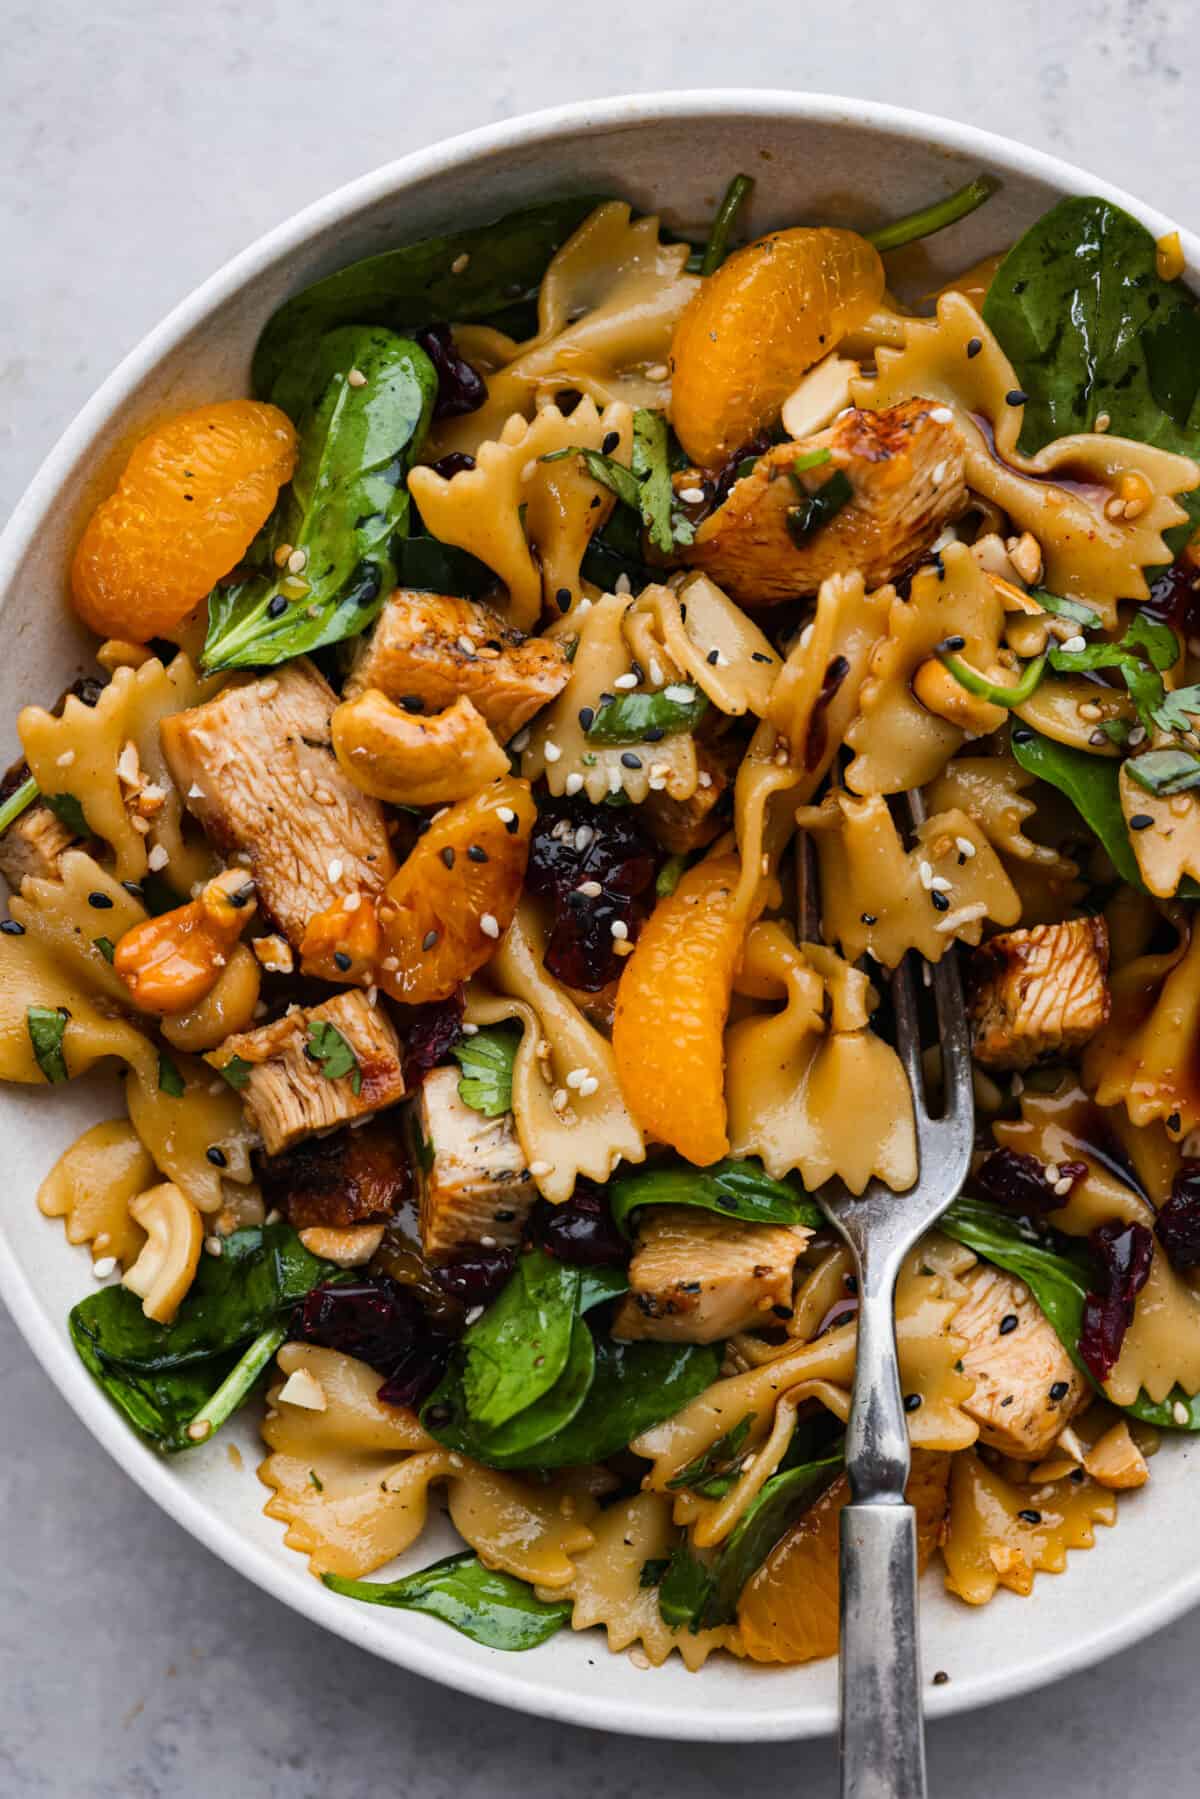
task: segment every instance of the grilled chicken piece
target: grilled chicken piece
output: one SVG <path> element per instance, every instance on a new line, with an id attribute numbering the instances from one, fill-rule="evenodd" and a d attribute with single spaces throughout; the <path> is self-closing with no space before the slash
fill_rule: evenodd
<path id="1" fill-rule="evenodd" d="M 1070 1052 L 1088 1041 L 1108 1019 L 1111 1002 L 1107 980 L 1109 935 L 1102 917 L 1091 917 L 999 934 L 980 947 L 971 958 L 971 992 L 969 1008 L 974 1028 L 974 1056 L 984 1067 L 1024 1070 L 1041 1058 Z"/>
<path id="2" fill-rule="evenodd" d="M 394 868 L 380 804 L 355 786 L 339 767 L 331 747 L 330 720 L 337 696 L 309 662 L 299 660 L 248 684 L 229 687 L 207 703 L 164 719 L 160 728 L 163 749 L 178 789 L 215 844 L 232 860 L 242 860 L 255 878 L 262 914 L 298 947 L 310 918 L 347 891 L 379 892 Z"/>
<path id="3" fill-rule="evenodd" d="M 688 1207 L 658 1206 L 647 1209 L 640 1224 L 637 1247 L 629 1268 L 630 1292 L 617 1311 L 612 1334 L 619 1338 L 708 1343 L 791 1316 L 794 1264 L 813 1233 L 804 1227 L 781 1227 L 735 1222 Z"/>
<path id="4" fill-rule="evenodd" d="M 400 1128 L 385 1121 L 374 1121 L 362 1127 L 344 1129 L 322 1138 L 306 1138 L 281 1155 L 261 1158 L 257 1169 L 266 1206 L 279 1208 L 297 1231 L 320 1227 L 339 1229 L 385 1220 L 394 1215 L 410 1191 L 411 1171 Z"/>
<path id="5" fill-rule="evenodd" d="M 701 782 L 687 800 L 674 799 L 664 790 L 651 791 L 641 809 L 655 835 L 667 850 L 676 855 L 687 855 L 713 842 L 728 825 L 729 819 L 724 809 L 718 810 L 719 803 L 732 785 L 742 748 L 731 740 L 722 739 L 712 745 L 697 739 L 695 747 Z"/>
<path id="6" fill-rule="evenodd" d="M 418 1156 L 421 1243 L 427 1258 L 443 1257 L 471 1243 L 515 1248 L 538 1191 L 527 1170 L 510 1113 L 490 1119 L 464 1103 L 458 1093 L 459 1071 L 445 1066 L 425 1075 L 416 1112 L 424 1149 Z"/>
<path id="7" fill-rule="evenodd" d="M 236 1057 L 251 1065 L 242 1093 L 247 1119 L 260 1134 L 268 1156 L 276 1156 L 301 1139 L 369 1115 L 397 1102 L 404 1094 L 400 1044 L 390 1021 L 357 990 L 350 990 L 308 1010 L 297 1007 L 273 1023 L 227 1038 L 207 1059 L 219 1069 Z"/>
<path id="8" fill-rule="evenodd" d="M 398 590 L 390 596 L 370 637 L 362 644 L 344 688 L 348 699 L 374 687 L 398 703 L 419 701 L 426 714 L 441 711 L 462 694 L 469 698 L 503 744 L 561 691 L 570 676 L 570 666 L 560 645 L 545 637 L 529 638 L 508 626 L 491 608 L 479 602 L 427 592 Z M 479 646 L 468 654 L 464 642 Z"/>
<path id="9" fill-rule="evenodd" d="M 1014 1277 L 982 1261 L 960 1278 L 969 1295 L 955 1314 L 951 1329 L 969 1343 L 962 1355 L 962 1371 L 976 1382 L 972 1396 L 963 1402 L 963 1409 L 978 1422 L 981 1442 L 1015 1458 L 1040 1461 L 1066 1425 L 1090 1401 L 1091 1389 L 1074 1365 L 1053 1328 L 1025 1286 Z"/>
<path id="10" fill-rule="evenodd" d="M 825 430 L 806 439 L 776 445 L 759 458 L 751 473 L 735 484 L 724 504 L 704 521 L 684 559 L 703 568 L 733 599 L 760 606 L 814 593 L 827 577 L 859 570 L 869 590 L 881 586 L 913 566 L 966 503 L 962 440 L 948 410 L 920 398 L 880 411 L 850 410 Z M 840 472 L 849 480 L 853 495 L 831 518 L 803 534 L 799 507 Z M 828 450 L 829 459 L 796 474 L 796 459 Z"/>
<path id="11" fill-rule="evenodd" d="M 82 843 L 57 817 L 45 800 L 39 798 L 0 835 L 0 871 L 12 892 L 19 893 L 22 880 L 26 875 L 50 880 L 57 876 L 59 860 L 64 851 Z M 10 798 L 29 776 L 28 764 L 17 762 L 0 781 L 0 804 Z"/>

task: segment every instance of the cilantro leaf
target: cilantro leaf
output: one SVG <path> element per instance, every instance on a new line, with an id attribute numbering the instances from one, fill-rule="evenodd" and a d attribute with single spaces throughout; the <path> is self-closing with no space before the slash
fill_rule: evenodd
<path id="1" fill-rule="evenodd" d="M 486 1117 L 498 1117 L 511 1110 L 513 1066 L 521 1032 L 507 1026 L 499 1026 L 481 1030 L 454 1046 L 451 1051 L 462 1070 L 457 1091 L 463 1102 Z"/>
<path id="2" fill-rule="evenodd" d="M 310 1058 L 318 1063 L 325 1078 L 335 1080 L 350 1075 L 353 1093 L 359 1095 L 362 1085 L 362 1072 L 355 1052 L 340 1031 L 328 1020 L 310 1020 L 308 1027 L 308 1043 L 306 1052 Z"/>

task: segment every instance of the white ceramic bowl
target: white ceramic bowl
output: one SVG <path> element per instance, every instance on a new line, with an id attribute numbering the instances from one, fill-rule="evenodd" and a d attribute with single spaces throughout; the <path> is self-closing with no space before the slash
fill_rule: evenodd
<path id="1" fill-rule="evenodd" d="M 1123 204 L 1158 236 L 1175 222 L 1055 158 L 958 124 L 866 102 L 779 92 L 718 90 L 589 101 L 480 130 L 400 160 L 320 201 L 233 260 L 170 315 L 115 371 L 51 452 L 0 540 L 4 656 L 0 676 L 0 729 L 16 749 L 11 721 L 21 703 L 54 695 L 91 661 L 63 600 L 69 555 L 87 509 L 112 480 L 132 439 L 165 414 L 246 391 L 250 356 L 260 328 L 280 301 L 325 273 L 381 249 L 567 191 L 614 192 L 684 228 L 702 226 L 733 171 L 755 175 L 754 229 L 810 220 L 869 228 L 951 190 L 982 168 L 999 177 L 1001 192 L 973 218 L 908 254 L 904 278 L 913 293 L 1007 243 L 1061 195 L 1098 192 Z M 93 1285 L 86 1251 L 67 1247 L 61 1227 L 36 1213 L 34 1192 L 53 1160 L 88 1121 L 117 1112 L 112 1074 L 99 1074 L 63 1092 L 3 1090 L 6 1197 L 0 1227 L 0 1290 L 44 1369 L 100 1442 L 167 1513 L 255 1583 L 326 1628 L 400 1665 L 501 1704 L 573 1722 L 655 1736 L 723 1741 L 799 1737 L 829 1731 L 836 1718 L 836 1663 L 791 1670 L 761 1669 L 720 1659 L 691 1676 L 677 1662 L 648 1673 L 609 1653 L 598 1633 L 563 1634 L 523 1656 L 485 1650 L 429 1618 L 361 1606 L 325 1591 L 261 1512 L 264 1493 L 252 1472 L 260 1451 L 253 1417 L 244 1413 L 214 1446 L 166 1462 L 142 1444 L 92 1383 L 71 1349 L 65 1326 L 69 1307 Z M 1120 1522 L 1060 1578 L 1042 1577 L 1029 1601 L 1003 1592 L 981 1613 L 946 1597 L 935 1575 L 923 1584 L 925 1668 L 949 1670 L 950 1683 L 926 1689 L 934 1717 L 1040 1686 L 1148 1634 L 1200 1599 L 1200 1509 L 1190 1480 L 1195 1454 L 1187 1438 L 1164 1448 L 1147 1491 L 1123 1503 Z M 448 1526 L 432 1527 L 408 1559 L 418 1567 L 453 1545 Z M 1200 271 L 1200 241 L 1182 233 L 1193 286 Z M 225 1450 L 240 1445 L 240 1471 Z"/>

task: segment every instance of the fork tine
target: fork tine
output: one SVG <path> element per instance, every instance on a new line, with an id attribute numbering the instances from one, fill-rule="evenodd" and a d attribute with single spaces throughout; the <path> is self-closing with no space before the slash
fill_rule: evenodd
<path id="1" fill-rule="evenodd" d="M 951 1116 L 972 1103 L 972 1086 L 970 1042 L 957 950 L 951 945 L 933 971 L 933 985 L 942 1058 L 945 1114 Z"/>
<path id="2" fill-rule="evenodd" d="M 918 1017 L 910 956 L 906 956 L 892 974 L 891 989 L 896 1026 L 897 1046 L 912 1091 L 914 1107 L 919 1119 L 923 1110 L 924 1081 Z"/>

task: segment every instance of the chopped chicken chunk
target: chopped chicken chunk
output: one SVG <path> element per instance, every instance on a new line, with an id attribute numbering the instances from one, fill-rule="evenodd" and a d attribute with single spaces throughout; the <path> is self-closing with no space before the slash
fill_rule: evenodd
<path id="1" fill-rule="evenodd" d="M 951 1329 L 969 1342 L 962 1356 L 962 1371 L 975 1382 L 973 1396 L 962 1402 L 964 1410 L 979 1424 L 981 1442 L 1016 1458 L 1038 1461 L 1046 1454 L 1066 1424 L 1091 1400 L 1091 1390 L 1062 1345 L 1054 1329 L 1024 1285 L 1010 1275 L 982 1261 L 960 1279 L 969 1294 L 955 1314 Z"/>
<path id="2" fill-rule="evenodd" d="M 395 868 L 380 805 L 351 782 L 337 763 L 331 746 L 330 719 L 337 697 L 313 665 L 298 660 L 261 679 L 229 687 L 203 705 L 165 718 L 160 726 L 163 749 L 179 791 L 215 843 L 231 859 L 243 861 L 255 879 L 263 915 L 298 947 L 310 919 L 351 889 L 377 893 Z"/>
<path id="3" fill-rule="evenodd" d="M 64 851 L 81 841 L 59 819 L 44 799 L 37 799 L 0 836 L 0 873 L 14 893 L 18 893 L 24 876 L 51 879 L 57 877 L 59 860 Z M 27 764 L 21 763 L 13 766 L 0 784 L 0 804 L 23 784 L 29 773 Z"/>
<path id="4" fill-rule="evenodd" d="M 686 559 L 704 569 L 732 597 L 748 604 L 767 604 L 815 593 L 827 577 L 859 570 L 869 590 L 881 586 L 913 566 L 965 504 L 963 441 L 947 410 L 920 398 L 879 411 L 850 410 L 824 431 L 803 440 L 776 445 L 759 458 L 751 472 L 734 485 L 727 500 L 700 525 Z M 848 479 L 851 496 L 829 519 L 804 530 L 803 505 L 830 480 Z M 796 472 L 796 461 L 827 451 L 829 458 Z"/>
<path id="5" fill-rule="evenodd" d="M 758 1328 L 791 1316 L 794 1265 L 812 1233 L 804 1228 L 739 1223 L 689 1207 L 655 1206 L 642 1213 L 637 1245 L 629 1270 L 630 1292 L 618 1310 L 613 1326 L 613 1336 L 699 1343 L 719 1341 L 739 1331 Z"/>
<path id="6" fill-rule="evenodd" d="M 236 1057 L 251 1065 L 242 1091 L 248 1121 L 260 1133 L 268 1156 L 275 1156 L 303 1138 L 369 1115 L 397 1102 L 405 1094 L 399 1040 L 388 1018 L 354 989 L 307 1010 L 297 1007 L 273 1023 L 229 1037 L 207 1058 L 219 1069 Z"/>
<path id="7" fill-rule="evenodd" d="M 357 1128 L 347 1128 L 320 1138 L 306 1138 L 281 1155 L 262 1158 L 257 1171 L 266 1205 L 280 1209 L 297 1231 L 320 1227 L 341 1229 L 392 1217 L 410 1190 L 410 1167 L 400 1127 L 382 1119 Z"/>
<path id="8" fill-rule="evenodd" d="M 458 1094 L 459 1070 L 447 1067 L 432 1069 L 421 1086 L 417 1118 L 424 1147 L 419 1153 L 420 1235 L 426 1256 L 442 1257 L 468 1245 L 491 1242 L 502 1247 L 515 1247 L 538 1192 L 525 1165 L 511 1113 L 490 1119 L 466 1104 Z"/>
<path id="9" fill-rule="evenodd" d="M 1091 917 L 1003 933 L 992 938 L 972 955 L 970 1009 L 974 1027 L 975 1060 L 990 1068 L 1025 1069 L 1041 1058 L 1071 1052 L 1087 1042 L 1108 1019 L 1111 1001 L 1107 980 L 1109 935 L 1102 917 Z"/>
<path id="10" fill-rule="evenodd" d="M 490 607 L 471 600 L 426 592 L 397 590 L 388 600 L 370 637 L 363 643 L 346 681 L 345 694 L 349 700 L 369 688 L 380 689 L 389 699 L 431 713 L 443 710 L 462 694 L 470 699 L 501 742 L 505 742 L 562 691 L 570 676 L 570 665 L 560 644 L 546 637 L 529 638 L 511 628 Z"/>
<path id="11" fill-rule="evenodd" d="M 731 787 L 743 746 L 724 739 L 712 744 L 697 739 L 696 752 L 701 781 L 687 800 L 675 800 L 664 790 L 651 791 L 641 810 L 655 835 L 669 852 L 676 855 L 687 855 L 710 844 L 729 825 L 728 813 L 718 805 Z"/>

